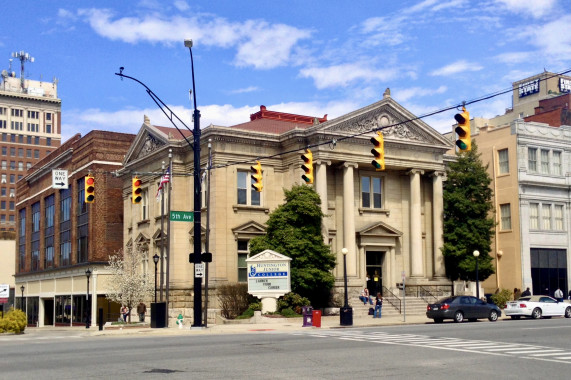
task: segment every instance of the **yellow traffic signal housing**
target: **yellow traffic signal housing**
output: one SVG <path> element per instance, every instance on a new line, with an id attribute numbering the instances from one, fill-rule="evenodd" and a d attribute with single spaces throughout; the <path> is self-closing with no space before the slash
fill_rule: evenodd
<path id="1" fill-rule="evenodd" d="M 141 186 L 142 182 L 138 177 L 134 177 L 133 179 L 132 177 L 132 203 L 134 204 L 138 204 L 141 202 L 142 198 L 142 191 Z"/>
<path id="2" fill-rule="evenodd" d="M 471 151 L 471 141 L 470 120 L 470 116 L 468 111 L 466 111 L 465 107 L 462 107 L 462 113 L 457 113 L 454 117 L 458 124 L 458 125 L 455 129 L 456 134 L 458 135 L 458 139 L 456 141 L 456 145 L 460 151 Z"/>
<path id="3" fill-rule="evenodd" d="M 301 155 L 301 157 L 304 162 L 304 164 L 300 166 L 304 170 L 305 174 L 302 175 L 302 179 L 308 184 L 313 184 L 314 180 L 313 171 L 313 159 L 312 152 L 308 149 L 306 149 L 304 154 Z"/>
<path id="4" fill-rule="evenodd" d="M 376 171 L 381 171 L 385 170 L 385 163 L 384 144 L 384 140 L 382 132 L 377 131 L 377 136 L 375 136 L 370 139 L 371 143 L 375 146 L 371 151 L 371 152 L 375 158 L 372 161 L 372 165 L 375 167 Z"/>
<path id="5" fill-rule="evenodd" d="M 84 195 L 85 203 L 94 203 L 95 197 L 94 191 L 95 189 L 95 182 L 94 177 L 90 174 L 89 174 L 85 177 L 84 182 L 85 180 Z"/>
<path id="6" fill-rule="evenodd" d="M 254 181 L 254 183 L 252 183 L 252 187 L 255 191 L 260 192 L 261 192 L 263 188 L 263 184 L 262 179 L 263 181 L 262 172 L 262 167 L 260 161 L 256 161 L 256 165 L 250 167 L 253 173 L 251 177 Z"/>

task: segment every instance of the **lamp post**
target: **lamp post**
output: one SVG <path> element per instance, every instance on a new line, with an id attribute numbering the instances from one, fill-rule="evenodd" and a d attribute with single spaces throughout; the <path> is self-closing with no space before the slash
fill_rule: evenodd
<path id="1" fill-rule="evenodd" d="M 478 258 L 480 254 L 481 253 L 477 250 L 475 250 L 473 251 L 473 255 L 476 259 L 476 296 L 479 300 L 479 286 L 478 269 Z"/>
<path id="2" fill-rule="evenodd" d="M 196 276 L 196 268 L 201 262 L 201 198 L 200 163 L 200 111 L 197 109 L 196 98 L 193 57 L 192 52 L 193 41 L 190 39 L 184 39 L 184 46 L 188 48 L 190 53 L 191 63 L 192 83 L 193 89 L 192 89 L 194 105 L 193 122 L 194 123 L 193 134 L 194 168 L 194 252 L 189 261 L 193 262 L 195 267 L 194 284 L 194 300 L 193 309 L 194 315 L 192 327 L 202 327 L 202 278 Z"/>
<path id="3" fill-rule="evenodd" d="M 24 293 L 25 287 L 23 284 L 20 288 L 21 292 L 21 309 L 24 313 L 25 312 L 24 303 Z"/>
<path id="4" fill-rule="evenodd" d="M 348 302 L 347 279 L 346 257 L 349 252 L 347 248 L 342 248 L 341 252 L 342 252 L 343 256 L 344 290 L 344 307 L 340 311 L 340 324 L 344 326 L 350 326 L 353 324 L 352 317 L 352 309 L 349 305 Z"/>
<path id="5" fill-rule="evenodd" d="M 153 259 L 155 266 L 154 293 L 154 299 L 155 305 L 157 302 L 157 265 L 159 260 L 159 256 L 155 253 L 155 254 L 153 257 Z"/>
<path id="6" fill-rule="evenodd" d="M 89 283 L 90 277 L 92 273 L 91 269 L 89 267 L 85 272 L 85 273 L 87 280 L 87 298 L 86 317 L 86 328 L 89 328 L 90 326 L 90 299 L 89 288 L 90 290 Z"/>

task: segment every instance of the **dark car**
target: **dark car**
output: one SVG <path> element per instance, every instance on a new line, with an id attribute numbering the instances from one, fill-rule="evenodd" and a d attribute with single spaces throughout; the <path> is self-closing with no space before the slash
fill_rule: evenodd
<path id="1" fill-rule="evenodd" d="M 501 315 L 501 311 L 496 305 L 487 303 L 473 296 L 453 296 L 444 298 L 436 303 L 427 305 L 427 310 L 426 314 L 428 318 L 434 319 L 434 323 L 441 323 L 445 319 L 452 319 L 456 322 L 461 322 L 465 319 L 472 321 L 479 319 L 487 318 L 494 323 Z"/>

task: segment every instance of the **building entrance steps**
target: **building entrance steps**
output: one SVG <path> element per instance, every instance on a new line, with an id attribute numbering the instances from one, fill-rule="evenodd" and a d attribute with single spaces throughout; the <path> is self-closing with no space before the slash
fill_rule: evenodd
<path id="1" fill-rule="evenodd" d="M 419 297 L 407 296 L 406 299 L 406 315 L 424 315 L 426 312 L 427 302 L 423 299 Z M 371 306 L 368 302 L 365 306 L 359 298 L 350 299 L 350 305 L 353 309 L 353 314 L 356 316 L 368 316 L 369 308 L 374 307 L 374 298 Z M 394 300 L 390 297 L 383 297 L 383 304 L 382 315 L 390 316 L 402 314 L 390 301 Z M 401 304 L 401 309 L 403 300 L 404 299 L 400 298 Z M 399 303 L 397 299 L 395 303 Z"/>

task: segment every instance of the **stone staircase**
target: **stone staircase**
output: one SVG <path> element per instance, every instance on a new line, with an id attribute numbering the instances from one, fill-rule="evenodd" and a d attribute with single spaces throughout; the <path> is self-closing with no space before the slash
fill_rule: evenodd
<path id="1" fill-rule="evenodd" d="M 406 315 L 422 315 L 426 313 L 427 303 L 424 299 L 417 297 L 407 296 L 405 300 L 406 304 Z M 393 303 L 399 306 L 399 300 L 393 297 L 384 297 L 383 300 L 382 316 L 395 316 L 402 315 L 402 312 L 399 312 L 398 307 L 393 306 Z M 374 298 L 373 301 L 373 305 L 367 304 L 365 306 L 359 298 L 349 299 L 349 304 L 353 309 L 353 317 L 364 317 L 368 315 L 369 308 L 374 306 Z M 403 308 L 402 303 L 404 299 L 400 298 L 400 307 Z"/>

